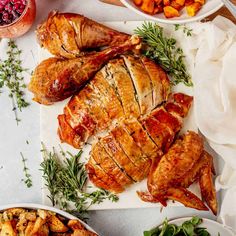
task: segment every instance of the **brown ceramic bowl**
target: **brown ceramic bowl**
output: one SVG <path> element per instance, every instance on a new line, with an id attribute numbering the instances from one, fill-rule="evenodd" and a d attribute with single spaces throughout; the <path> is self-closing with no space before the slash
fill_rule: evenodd
<path id="1" fill-rule="evenodd" d="M 29 30 L 33 23 L 36 15 L 36 7 L 35 0 L 28 0 L 27 3 L 27 4 L 23 12 L 21 15 L 19 15 L 21 16 L 11 23 L 6 25 L 0 26 L 0 38 L 15 38 L 20 36 L 27 32 Z"/>

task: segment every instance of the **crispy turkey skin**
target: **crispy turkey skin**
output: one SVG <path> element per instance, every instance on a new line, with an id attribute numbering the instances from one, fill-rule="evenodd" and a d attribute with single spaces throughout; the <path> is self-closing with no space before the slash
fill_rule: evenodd
<path id="1" fill-rule="evenodd" d="M 41 46 L 46 49 L 52 54 L 58 57 L 69 58 L 75 58 L 81 55 L 81 53 L 87 49 L 94 49 L 99 48 L 105 46 L 113 46 L 118 45 L 126 41 L 130 36 L 127 34 L 119 32 L 96 22 L 81 15 L 73 13 L 60 13 L 56 11 L 52 11 L 49 15 L 46 21 L 39 25 L 36 32 L 38 41 Z"/>

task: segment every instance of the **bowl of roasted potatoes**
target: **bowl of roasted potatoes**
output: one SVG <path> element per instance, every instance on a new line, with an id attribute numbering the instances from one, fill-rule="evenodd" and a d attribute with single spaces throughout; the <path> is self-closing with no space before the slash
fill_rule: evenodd
<path id="1" fill-rule="evenodd" d="M 181 24 L 197 21 L 202 19 L 212 14 L 218 10 L 223 6 L 221 0 L 121 0 L 122 3 L 127 7 L 138 14 L 144 16 L 148 19 L 158 21 L 162 23 Z"/>
<path id="2" fill-rule="evenodd" d="M 37 236 L 74 236 L 99 236 L 93 229 L 77 218 L 65 212 L 55 208 L 36 204 L 11 204 L 13 205 L 0 206 L 0 236 Z"/>

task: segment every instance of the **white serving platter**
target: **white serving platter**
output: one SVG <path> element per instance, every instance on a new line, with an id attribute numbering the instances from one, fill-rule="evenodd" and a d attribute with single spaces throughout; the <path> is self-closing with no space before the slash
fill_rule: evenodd
<path id="1" fill-rule="evenodd" d="M 57 134 L 57 129 L 58 125 L 57 120 L 57 116 L 63 112 L 63 109 L 69 99 L 56 103 L 50 106 L 45 106 L 41 105 L 40 114 L 40 124 L 41 140 L 46 146 L 50 151 L 54 146 L 57 150 L 60 144 L 65 151 L 69 151 L 72 153 L 76 153 L 79 151 L 66 144 L 61 144 L 59 138 Z M 162 206 L 159 204 L 145 203 L 139 199 L 136 193 L 137 190 L 146 190 L 146 180 L 141 182 L 133 185 L 124 192 L 119 195 L 119 200 L 117 203 L 113 203 L 110 201 L 105 201 L 99 205 L 95 205 L 90 208 L 93 210 L 116 209 L 135 208 L 158 207 Z M 103 23 L 117 30 L 132 34 L 134 29 L 141 25 L 144 22 L 136 21 L 129 22 L 109 22 Z M 189 130 L 197 131 L 196 124 L 194 118 L 194 109 L 192 108 L 189 113 L 188 117 L 185 119 L 184 126 L 181 132 Z M 192 88 L 187 87 L 183 85 L 175 86 L 172 91 L 181 92 L 191 95 L 193 94 Z M 89 153 L 91 149 L 91 145 L 87 145 L 83 148 L 82 161 L 86 162 L 89 157 Z M 47 58 L 51 56 L 49 53 L 42 49 L 39 49 L 39 53 L 40 61 Z M 47 205 L 51 205 L 50 201 L 47 196 L 48 194 L 47 190 L 43 187 L 43 202 Z M 190 190 L 200 197 L 200 193 L 198 185 L 194 185 L 190 187 Z M 178 203 L 174 203 L 170 201 L 168 206 L 179 206 L 182 205 Z M 168 26 L 167 31 L 175 30 L 173 26 Z M 90 143 L 94 142 L 90 139 Z"/>

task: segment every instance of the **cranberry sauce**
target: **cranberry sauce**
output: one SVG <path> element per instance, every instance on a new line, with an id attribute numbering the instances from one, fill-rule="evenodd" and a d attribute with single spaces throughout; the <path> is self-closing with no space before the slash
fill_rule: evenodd
<path id="1" fill-rule="evenodd" d="M 0 26 L 11 24 L 13 22 L 18 18 L 19 18 L 25 9 L 27 4 L 27 0 L 0 0 Z"/>

